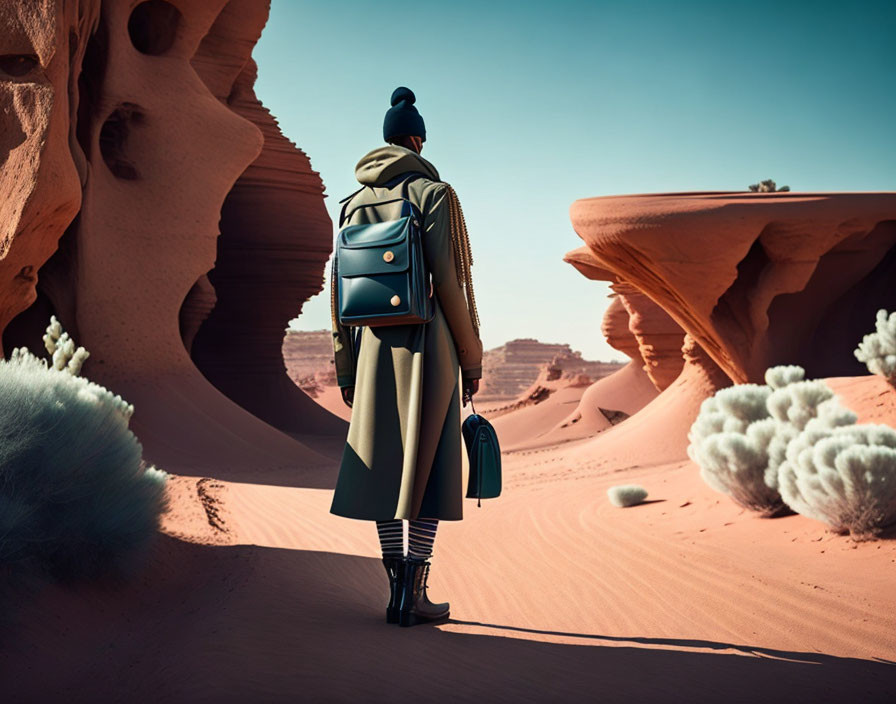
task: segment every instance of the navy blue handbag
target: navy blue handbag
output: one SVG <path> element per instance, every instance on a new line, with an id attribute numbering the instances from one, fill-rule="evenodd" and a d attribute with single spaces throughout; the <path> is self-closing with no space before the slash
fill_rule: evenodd
<path id="1" fill-rule="evenodd" d="M 492 425 L 482 416 L 476 413 L 472 403 L 472 397 L 467 395 L 466 400 L 470 402 L 473 413 L 466 418 L 462 425 L 462 432 L 469 458 L 469 473 L 466 497 L 479 499 L 477 505 L 481 506 L 481 499 L 495 498 L 500 496 L 502 488 L 501 453 L 497 435 Z"/>

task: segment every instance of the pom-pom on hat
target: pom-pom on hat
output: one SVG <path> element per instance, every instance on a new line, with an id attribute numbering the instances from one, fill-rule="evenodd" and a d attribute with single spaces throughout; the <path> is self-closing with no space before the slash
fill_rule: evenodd
<path id="1" fill-rule="evenodd" d="M 386 113 L 383 125 L 383 132 L 384 140 L 388 141 L 394 137 L 409 136 L 418 136 L 425 142 L 426 134 L 424 121 L 414 104 L 416 100 L 415 94 L 407 87 L 397 87 L 391 97 L 391 107 Z"/>

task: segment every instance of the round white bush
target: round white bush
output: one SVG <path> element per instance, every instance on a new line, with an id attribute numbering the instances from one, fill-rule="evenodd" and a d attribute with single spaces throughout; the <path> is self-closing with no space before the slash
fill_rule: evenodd
<path id="1" fill-rule="evenodd" d="M 764 479 L 768 463 L 768 448 L 771 437 L 775 434 L 775 421 L 769 417 L 766 403 L 773 390 L 768 386 L 753 384 L 742 384 L 723 389 L 702 403 L 698 416 L 690 430 L 688 453 L 700 468 L 702 478 L 712 489 L 730 496 L 737 504 L 766 516 L 777 515 L 787 510 L 778 492 L 766 484 Z"/>
<path id="2" fill-rule="evenodd" d="M 621 507 L 627 507 L 639 504 L 645 500 L 648 494 L 644 488 L 637 485 L 617 485 L 608 489 L 607 493 L 609 500 L 614 506 Z"/>
<path id="3" fill-rule="evenodd" d="M 882 528 L 896 522 L 896 431 L 884 425 L 857 425 L 829 428 L 823 418 L 809 423 L 804 431 L 788 445 L 785 459 L 779 470 L 780 491 L 786 503 L 799 513 L 823 522 L 839 533 L 849 533 L 860 539 L 873 536 Z"/>
<path id="4" fill-rule="evenodd" d="M 764 481 L 770 488 L 778 490 L 779 478 L 779 468 L 784 460 L 787 447 L 807 426 L 813 420 L 820 419 L 819 427 L 830 428 L 854 424 L 856 420 L 856 415 L 841 405 L 831 390 L 822 380 L 796 380 L 787 385 L 776 388 L 768 397 L 767 406 L 770 416 L 774 422 L 775 432 L 770 438 L 768 448 L 768 463 L 764 476 Z M 799 375 L 791 373 L 790 378 L 795 379 Z"/>
<path id="5" fill-rule="evenodd" d="M 9 361 L 0 360 L 0 566 L 13 571 L 36 570 L 62 578 L 90 577 L 112 568 L 126 567 L 155 533 L 164 503 L 165 473 L 142 466 L 141 447 L 127 425 L 134 408 L 104 388 L 66 371 L 48 367 L 46 362 L 21 349 L 14 352 Z"/>

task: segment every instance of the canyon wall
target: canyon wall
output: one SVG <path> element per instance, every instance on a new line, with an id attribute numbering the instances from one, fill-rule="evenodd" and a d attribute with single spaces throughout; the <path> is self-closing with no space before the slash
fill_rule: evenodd
<path id="1" fill-rule="evenodd" d="M 13 318 L 35 302 L 38 271 L 56 250 L 59 240 L 81 207 L 82 185 L 87 180 L 87 163 L 74 129 L 79 106 L 77 85 L 88 38 L 96 29 L 99 13 L 99 2 L 79 2 L 75 0 L 6 0 L 0 6 L 0 333 Z"/>
<path id="2" fill-rule="evenodd" d="M 245 170 L 227 196 L 222 209 L 216 264 L 208 276 L 218 300 L 195 337 L 190 354 L 204 375 L 232 399 L 261 419 L 291 434 L 338 434 L 345 431 L 345 423 L 323 410 L 298 389 L 288 375 L 283 356 L 284 332 L 290 320 L 299 314 L 303 302 L 323 289 L 322 273 L 332 248 L 332 224 L 323 203 L 323 184 L 304 153 L 281 134 L 276 121 L 257 99 L 252 89 L 256 74 L 255 63 L 250 60 L 236 79 L 227 99 L 234 111 L 250 120 L 264 135 L 264 145 L 258 158 Z"/>
<path id="3" fill-rule="evenodd" d="M 4 2 L 0 16 L 4 56 L 25 57 L 0 69 L 26 72 L 14 81 L 0 81 L 0 97 L 13 108 L 5 111 L 1 183 L 5 211 L 0 279 L 0 323 L 13 319 L 4 332 L 4 348 L 25 343 L 40 353 L 40 333 L 52 312 L 91 354 L 83 373 L 121 395 L 136 406 L 132 424 L 149 460 L 171 470 L 188 472 L 195 463 L 256 470 L 323 466 L 324 458 L 271 425 L 297 435 L 324 430 L 337 433 L 345 427 L 299 393 L 288 379 L 279 349 L 286 326 L 308 296 L 319 290 L 332 236 L 319 180 L 304 154 L 286 140 L 252 93 L 255 70 L 250 54 L 268 17 L 266 0 L 150 0 L 138 3 L 123 0 Z M 273 413 L 258 406 L 256 388 L 271 394 Z M 206 379 L 197 364 L 233 398 L 265 419 L 249 413 Z"/>

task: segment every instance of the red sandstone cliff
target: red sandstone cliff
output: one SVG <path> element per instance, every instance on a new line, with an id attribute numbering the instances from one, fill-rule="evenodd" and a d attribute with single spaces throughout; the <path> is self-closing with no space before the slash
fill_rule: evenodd
<path id="1" fill-rule="evenodd" d="M 54 2 L 28 2 L 12 0 L 0 4 L 0 334 L 16 315 L 28 308 L 35 300 L 38 271 L 57 248 L 59 240 L 81 206 L 81 185 L 86 178 L 87 170 L 84 154 L 76 138 L 74 126 L 79 97 L 76 85 L 88 39 L 98 22 L 99 3 L 70 0 Z"/>
<path id="2" fill-rule="evenodd" d="M 22 82 L 0 82 L 0 100 L 14 108 L 0 113 L 4 122 L 1 186 L 5 211 L 0 268 L 0 323 L 5 323 L 34 300 L 35 273 L 39 270 L 40 296 L 4 332 L 5 347 L 24 344 L 40 349 L 39 333 L 53 311 L 90 355 L 84 373 L 134 403 L 133 427 L 150 459 L 166 469 L 187 473 L 199 463 L 228 469 L 287 471 L 293 480 L 303 469 L 323 465 L 323 458 L 234 403 L 203 376 L 196 363 L 238 402 L 293 433 L 337 431 L 345 427 L 299 393 L 287 377 L 280 351 L 284 329 L 305 298 L 319 290 L 331 235 L 320 182 L 304 155 L 284 138 L 251 92 L 254 70 L 250 55 L 268 15 L 266 0 L 155 0 L 138 4 L 122 0 L 49 0 L 39 3 L 11 2 L 2 5 L 4 55 L 34 56 L 38 65 Z M 270 409 L 259 406 L 259 394 L 270 394 Z M 72 221 L 55 254 L 50 258 L 64 227 Z"/>
<path id="3" fill-rule="evenodd" d="M 572 223 L 598 264 L 655 301 L 687 332 L 734 381 L 759 381 L 768 366 L 785 363 L 801 363 L 812 378 L 864 373 L 851 351 L 872 325 L 876 309 L 896 307 L 896 293 L 891 283 L 896 277 L 896 193 L 852 193 L 806 194 L 792 193 L 705 193 L 611 197 L 580 200 L 571 206 Z"/>
<path id="4" fill-rule="evenodd" d="M 345 433 L 345 423 L 323 410 L 297 389 L 287 373 L 282 352 L 284 332 L 290 320 L 300 313 L 302 303 L 322 289 L 322 272 L 332 248 L 332 224 L 323 203 L 323 184 L 304 153 L 281 134 L 276 121 L 257 99 L 252 89 L 257 71 L 251 59 L 241 72 L 227 97 L 228 104 L 260 129 L 265 139 L 261 153 L 239 178 L 223 204 L 216 264 L 208 276 L 218 299 L 208 318 L 201 324 L 190 354 L 205 376 L 232 399 L 263 420 L 291 434 Z"/>
<path id="5" fill-rule="evenodd" d="M 685 457 L 686 433 L 703 398 L 730 382 L 760 381 L 767 367 L 777 364 L 799 364 L 815 377 L 863 373 L 851 351 L 871 325 L 876 309 L 896 306 L 896 294 L 891 283 L 896 277 L 896 194 L 702 194 L 698 193 L 597 198 L 578 201 L 570 208 L 573 226 L 588 246 L 567 254 L 567 260 L 588 276 L 623 284 L 622 297 L 632 289 L 659 305 L 686 332 L 682 375 L 635 417 L 595 439 L 592 447 L 583 449 L 614 462 L 666 461 Z"/>

